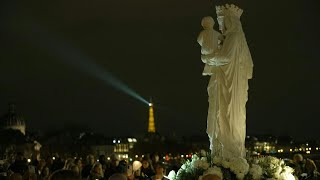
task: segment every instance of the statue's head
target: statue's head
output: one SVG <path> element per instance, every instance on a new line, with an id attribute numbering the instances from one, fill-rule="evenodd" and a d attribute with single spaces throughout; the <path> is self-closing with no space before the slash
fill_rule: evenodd
<path id="1" fill-rule="evenodd" d="M 202 19 L 201 24 L 204 29 L 213 29 L 214 24 L 215 24 L 214 20 L 211 16 L 207 16 L 203 18 Z"/>
<path id="2" fill-rule="evenodd" d="M 233 32 L 242 31 L 241 25 L 240 18 L 243 12 L 243 10 L 233 4 L 230 5 L 228 4 L 220 6 L 216 6 L 216 10 L 218 22 L 219 24 L 219 28 L 222 32 L 226 31 Z"/>

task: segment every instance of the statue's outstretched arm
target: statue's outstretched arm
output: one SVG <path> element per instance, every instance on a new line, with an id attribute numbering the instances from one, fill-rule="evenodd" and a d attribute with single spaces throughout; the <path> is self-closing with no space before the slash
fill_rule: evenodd
<path id="1" fill-rule="evenodd" d="M 203 62 L 209 65 L 216 66 L 220 66 L 225 65 L 229 63 L 229 58 L 226 58 L 228 57 L 222 55 L 222 54 L 219 53 L 221 52 L 216 52 L 218 53 L 214 53 L 206 55 L 202 55 L 201 58 Z"/>

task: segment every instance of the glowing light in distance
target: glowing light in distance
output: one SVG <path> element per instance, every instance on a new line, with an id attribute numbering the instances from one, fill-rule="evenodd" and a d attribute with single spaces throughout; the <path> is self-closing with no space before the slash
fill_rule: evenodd
<path id="1" fill-rule="evenodd" d="M 150 107 L 154 105 L 151 103 L 148 104 Z"/>

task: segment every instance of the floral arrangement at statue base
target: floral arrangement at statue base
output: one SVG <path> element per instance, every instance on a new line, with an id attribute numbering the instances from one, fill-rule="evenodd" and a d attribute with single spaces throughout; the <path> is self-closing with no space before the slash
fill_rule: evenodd
<path id="1" fill-rule="evenodd" d="M 293 169 L 285 164 L 283 160 L 273 157 L 269 156 L 257 158 L 252 159 L 247 161 L 246 159 L 242 158 L 235 158 L 227 161 L 222 159 L 223 158 L 215 157 L 211 158 L 210 156 L 202 157 L 197 155 L 193 155 L 191 160 L 187 160 L 181 167 L 177 173 L 171 173 L 171 180 L 200 180 L 205 179 L 204 177 L 208 175 L 214 175 L 216 179 L 227 180 L 258 180 L 262 179 L 273 180 L 295 180 L 295 178 L 292 173 L 293 173 Z"/>

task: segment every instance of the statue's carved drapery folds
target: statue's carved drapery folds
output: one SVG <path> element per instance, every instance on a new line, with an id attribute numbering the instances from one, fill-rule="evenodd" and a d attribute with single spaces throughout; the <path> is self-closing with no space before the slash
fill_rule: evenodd
<path id="1" fill-rule="evenodd" d="M 208 86 L 208 99 L 209 103 L 207 123 L 207 131 L 210 141 L 210 148 L 213 156 L 219 156 L 228 159 L 239 157 L 245 157 L 246 118 L 246 105 L 248 93 L 248 79 L 252 78 L 253 65 L 251 56 L 241 24 L 240 19 L 242 10 L 233 5 L 231 6 L 224 6 L 222 10 L 217 8 L 217 12 L 218 16 L 222 14 L 224 27 L 219 29 L 224 29 L 224 33 L 225 39 L 221 48 L 218 52 L 207 54 L 202 54 L 201 58 L 204 63 L 211 67 L 211 77 Z"/>

